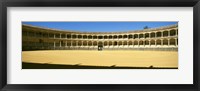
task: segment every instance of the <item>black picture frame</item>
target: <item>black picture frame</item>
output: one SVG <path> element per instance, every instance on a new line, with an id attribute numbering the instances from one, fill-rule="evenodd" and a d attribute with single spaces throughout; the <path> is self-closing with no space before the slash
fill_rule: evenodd
<path id="1" fill-rule="evenodd" d="M 14 91 L 23 91 L 44 90 L 57 90 L 55 91 L 70 90 L 76 91 L 85 90 L 111 90 L 122 91 L 120 90 L 127 91 L 199 91 L 199 73 L 200 75 L 199 68 L 199 50 L 200 20 L 200 0 L 1 0 L 0 3 L 0 26 L 1 30 L 0 35 L 1 38 L 0 43 L 0 89 L 4 91 Z M 194 27 L 193 34 L 193 49 L 194 47 L 193 56 L 193 67 L 194 65 L 193 72 L 193 83 L 195 84 L 131 84 L 117 84 L 119 85 L 111 84 L 75 84 L 77 85 L 69 84 L 63 85 L 53 84 L 49 85 L 45 84 L 36 84 L 38 85 L 29 84 L 23 85 L 25 84 L 7 84 L 7 7 L 25 7 L 23 6 L 30 7 L 83 7 L 193 7 L 193 24 L 194 22 L 193 29 Z"/>

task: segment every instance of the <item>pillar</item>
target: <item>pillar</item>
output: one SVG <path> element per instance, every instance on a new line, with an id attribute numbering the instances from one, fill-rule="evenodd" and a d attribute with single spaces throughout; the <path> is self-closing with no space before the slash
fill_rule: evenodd
<path id="1" fill-rule="evenodd" d="M 67 47 L 67 41 L 65 41 L 65 47 Z"/>
<path id="2" fill-rule="evenodd" d="M 55 41 L 54 40 L 54 50 L 56 46 Z"/>
<path id="3" fill-rule="evenodd" d="M 61 46 L 61 40 L 60 42 L 60 48 Z"/>
<path id="4" fill-rule="evenodd" d="M 54 35 L 54 40 L 55 38 L 55 33 Z"/>
<path id="5" fill-rule="evenodd" d="M 157 41 L 155 39 L 155 46 L 157 46 Z"/>
<path id="6" fill-rule="evenodd" d="M 170 40 L 168 38 L 168 47 L 170 44 Z"/>
<path id="7" fill-rule="evenodd" d="M 177 38 L 175 38 L 175 46 L 177 46 Z"/>
<path id="8" fill-rule="evenodd" d="M 161 39 L 161 46 L 163 46 L 163 39 Z"/>
<path id="9" fill-rule="evenodd" d="M 161 32 L 161 37 L 163 37 L 163 32 Z"/>
<path id="10" fill-rule="evenodd" d="M 61 32 L 60 34 L 60 39 L 61 37 Z"/>
<path id="11" fill-rule="evenodd" d="M 170 31 L 168 31 L 168 38 L 170 35 Z"/>

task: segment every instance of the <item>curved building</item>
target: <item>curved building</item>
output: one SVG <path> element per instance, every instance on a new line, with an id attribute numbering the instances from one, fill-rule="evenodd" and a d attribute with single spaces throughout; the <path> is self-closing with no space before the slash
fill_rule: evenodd
<path id="1" fill-rule="evenodd" d="M 36 26 L 26 25 L 22 25 L 22 50 L 56 50 L 60 49 L 65 50 L 166 50 L 177 51 L 178 49 L 178 26 L 177 24 L 175 25 L 165 26 L 157 28 L 152 28 L 141 30 L 134 31 L 118 32 L 87 32 L 71 31 L 67 31 L 45 28 L 38 27 Z"/>

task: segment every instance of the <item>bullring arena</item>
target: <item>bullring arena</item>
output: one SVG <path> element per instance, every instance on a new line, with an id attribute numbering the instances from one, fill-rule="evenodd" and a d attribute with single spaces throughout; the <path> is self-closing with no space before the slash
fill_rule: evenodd
<path id="1" fill-rule="evenodd" d="M 45 65 L 49 64 L 56 65 L 84 66 L 107 67 L 112 67 L 116 68 L 119 67 L 152 68 L 178 68 L 178 25 L 162 26 L 164 27 L 146 29 L 133 31 L 119 32 L 84 32 L 68 30 L 61 30 L 46 28 L 22 24 L 22 63 L 23 61 L 22 67 L 26 63 L 45 64 Z M 32 68 L 27 66 L 24 68 Z"/>

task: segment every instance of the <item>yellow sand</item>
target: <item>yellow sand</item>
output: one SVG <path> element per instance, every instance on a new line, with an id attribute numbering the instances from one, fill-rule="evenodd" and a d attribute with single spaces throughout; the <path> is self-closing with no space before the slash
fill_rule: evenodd
<path id="1" fill-rule="evenodd" d="M 22 58 L 23 62 L 39 63 L 58 64 L 66 64 L 73 65 L 77 64 L 84 65 L 106 66 L 110 66 L 114 65 L 119 66 L 124 66 L 143 67 L 148 67 L 152 65 L 155 67 L 178 67 L 178 52 L 170 51 L 130 51 L 132 50 L 126 51 L 100 51 L 92 50 L 94 51 L 88 50 L 50 50 L 46 51 L 23 51 L 22 54 Z"/>

